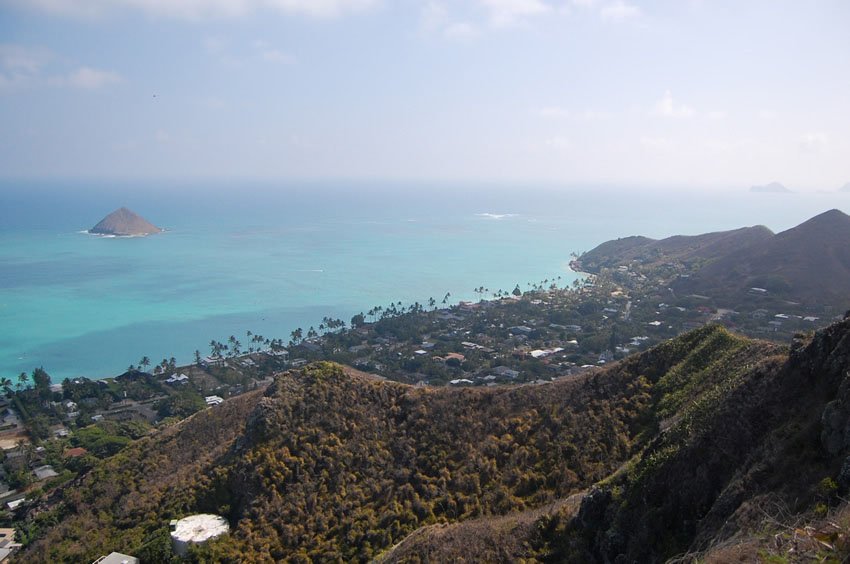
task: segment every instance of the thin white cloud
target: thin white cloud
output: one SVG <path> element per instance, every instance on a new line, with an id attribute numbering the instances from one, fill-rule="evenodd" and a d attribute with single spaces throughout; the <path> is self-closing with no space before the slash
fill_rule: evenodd
<path id="1" fill-rule="evenodd" d="M 420 12 L 420 28 L 423 33 L 440 35 L 449 39 L 456 40 L 471 40 L 481 36 L 481 29 L 476 25 L 470 22 L 453 20 L 446 5 L 441 2 L 431 1 L 424 4 Z"/>
<path id="2" fill-rule="evenodd" d="M 769 109 L 762 109 L 757 112 L 757 117 L 760 119 L 769 121 L 776 119 L 776 113 Z"/>
<path id="3" fill-rule="evenodd" d="M 560 120 L 567 120 L 598 121 L 611 119 L 614 115 L 609 112 L 594 110 L 586 110 L 578 112 L 574 112 L 558 106 L 547 106 L 539 109 L 534 112 L 537 116 L 545 119 Z"/>
<path id="4" fill-rule="evenodd" d="M 203 107 L 210 110 L 219 110 L 225 108 L 227 104 L 224 99 L 217 96 L 207 96 L 203 97 L 199 100 L 199 104 Z"/>
<path id="5" fill-rule="evenodd" d="M 28 86 L 38 79 L 43 67 L 48 63 L 52 56 L 49 50 L 38 47 L 31 47 L 13 44 L 0 44 L 0 92 L 9 92 Z"/>
<path id="6" fill-rule="evenodd" d="M 368 9 L 376 4 L 378 0 L 258 0 L 252 3 L 263 4 L 267 4 L 271 7 L 278 9 L 284 12 L 307 15 L 313 17 L 336 17 L 348 12 L 353 12 Z"/>
<path id="7" fill-rule="evenodd" d="M 59 75 L 56 71 L 48 67 L 54 57 L 50 51 L 41 47 L 28 47 L 10 44 L 1 44 L 0 49 L 0 92 L 7 92 L 28 87 L 49 85 L 56 86 L 65 86 L 82 89 L 96 89 L 123 81 L 122 77 L 115 72 L 97 69 L 87 66 L 81 66 L 68 73 Z"/>
<path id="8" fill-rule="evenodd" d="M 467 40 L 477 38 L 480 34 L 480 30 L 472 24 L 464 22 L 455 22 L 447 25 L 443 30 L 443 34 L 447 37 L 451 39 Z"/>
<path id="9" fill-rule="evenodd" d="M 611 119 L 614 115 L 612 113 L 605 111 L 590 110 L 586 110 L 579 114 L 580 118 L 587 121 L 598 121 Z"/>
<path id="10" fill-rule="evenodd" d="M 829 146 L 829 136 L 822 132 L 807 132 L 801 139 L 799 144 L 801 152 L 810 154 L 817 153 L 821 153 Z"/>
<path id="11" fill-rule="evenodd" d="M 642 136 L 639 140 L 640 147 L 650 151 L 667 151 L 672 148 L 672 143 L 669 138 L 661 137 Z"/>
<path id="12" fill-rule="evenodd" d="M 571 3 L 576 6 L 584 8 L 588 8 L 594 6 L 598 0 L 571 0 Z"/>
<path id="13" fill-rule="evenodd" d="M 420 26 L 424 32 L 433 32 L 444 28 L 449 20 L 448 11 L 443 3 L 430 1 L 426 3 L 422 8 L 420 14 Z"/>
<path id="14" fill-rule="evenodd" d="M 267 42 L 262 40 L 257 40 L 252 43 L 254 47 L 258 52 L 260 58 L 267 62 L 281 64 L 294 64 L 296 61 L 295 57 L 291 54 L 276 48 Z"/>
<path id="15" fill-rule="evenodd" d="M 96 69 L 89 67 L 81 67 L 69 74 L 66 78 L 62 78 L 55 82 L 59 84 L 66 84 L 72 87 L 77 88 L 91 90 L 98 89 L 103 87 L 121 82 L 122 80 L 121 76 L 115 72 Z"/>
<path id="16" fill-rule="evenodd" d="M 706 114 L 708 118 L 713 121 L 725 120 L 728 116 L 727 112 L 722 110 L 715 110 L 709 112 Z"/>
<path id="17" fill-rule="evenodd" d="M 497 27 L 510 26 L 527 17 L 538 16 L 548 13 L 553 9 L 548 4 L 540 0 L 477 0 L 488 11 L 490 23 Z"/>
<path id="18" fill-rule="evenodd" d="M 291 64 L 295 63 L 295 57 L 289 54 L 276 49 L 270 49 L 262 51 L 261 56 L 265 61 L 282 64 Z"/>
<path id="19" fill-rule="evenodd" d="M 653 115 L 668 118 L 688 118 L 693 117 L 696 113 L 694 109 L 684 104 L 675 105 L 671 92 L 668 89 L 663 96 L 656 104 L 651 113 Z"/>
<path id="20" fill-rule="evenodd" d="M 346 13 L 367 9 L 376 4 L 380 0 L 7 0 L 11 3 L 27 8 L 62 16 L 87 19 L 104 17 L 118 10 L 127 9 L 138 11 L 157 17 L 190 20 L 239 17 L 260 11 L 267 10 L 279 13 L 319 18 L 337 17 Z"/>
<path id="21" fill-rule="evenodd" d="M 569 139 L 565 137 L 561 136 L 557 136 L 546 139 L 544 142 L 544 145 L 549 148 L 558 151 L 565 151 L 570 150 L 574 147 L 574 143 Z"/>
<path id="22" fill-rule="evenodd" d="M 203 40 L 203 45 L 205 50 L 209 53 L 215 55 L 221 54 L 226 50 L 228 43 L 226 39 L 219 37 L 208 37 Z"/>
<path id="23" fill-rule="evenodd" d="M 560 107 L 554 106 L 550 106 L 541 108 L 535 112 L 539 117 L 550 119 L 568 119 L 572 117 L 572 113 L 568 110 Z"/>
<path id="24" fill-rule="evenodd" d="M 48 62 L 51 57 L 50 52 L 44 48 L 34 47 L 29 47 L 13 44 L 0 44 L 0 67 L 5 71 L 14 73 L 35 74 Z"/>
<path id="25" fill-rule="evenodd" d="M 620 21 L 637 17 L 641 15 L 640 9 L 636 6 L 625 2 L 622 0 L 618 0 L 602 7 L 600 14 L 603 19 L 615 21 Z"/>

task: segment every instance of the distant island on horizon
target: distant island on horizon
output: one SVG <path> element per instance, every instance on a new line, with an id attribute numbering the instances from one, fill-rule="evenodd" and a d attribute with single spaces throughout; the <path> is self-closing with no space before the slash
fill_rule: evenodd
<path id="1" fill-rule="evenodd" d="M 125 237 L 140 236 L 144 236 L 152 234 L 161 233 L 163 229 L 154 225 L 131 210 L 125 207 L 121 207 L 106 216 L 92 228 L 87 231 L 91 234 L 119 236 Z"/>

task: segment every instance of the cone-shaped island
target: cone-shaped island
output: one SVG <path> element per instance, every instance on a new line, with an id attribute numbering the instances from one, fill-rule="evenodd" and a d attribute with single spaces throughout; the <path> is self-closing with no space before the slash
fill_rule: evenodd
<path id="1" fill-rule="evenodd" d="M 162 229 L 152 224 L 132 211 L 124 207 L 122 207 L 108 215 L 92 228 L 91 228 L 88 233 L 103 235 L 126 236 L 143 236 L 162 232 Z"/>

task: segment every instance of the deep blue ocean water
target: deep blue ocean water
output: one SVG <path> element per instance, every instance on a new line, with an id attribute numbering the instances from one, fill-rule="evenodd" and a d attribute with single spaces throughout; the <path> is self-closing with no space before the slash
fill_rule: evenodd
<path id="1" fill-rule="evenodd" d="M 658 237 L 728 229 L 760 223 L 780 232 L 832 207 L 850 211 L 850 194 L 753 194 L 732 191 L 721 194 L 605 188 L 384 183 L 133 182 L 87 183 L 72 181 L 30 182 L 0 182 L 0 375 L 11 377 L 42 365 L 55 380 L 81 375 L 96 378 L 115 375 L 147 355 L 154 361 L 173 356 L 188 363 L 196 349 L 207 355 L 209 341 L 235 335 L 244 342 L 246 330 L 287 340 L 295 327 L 317 327 L 325 315 L 349 320 L 353 314 L 396 301 L 425 303 L 451 293 L 451 302 L 479 298 L 473 289 L 483 285 L 493 291 L 550 279 L 567 286 L 575 276 L 567 266 L 572 251 L 583 252 L 606 240 L 636 234 Z M 103 238 L 80 233 L 120 206 L 127 206 L 168 232 L 146 238 Z"/>

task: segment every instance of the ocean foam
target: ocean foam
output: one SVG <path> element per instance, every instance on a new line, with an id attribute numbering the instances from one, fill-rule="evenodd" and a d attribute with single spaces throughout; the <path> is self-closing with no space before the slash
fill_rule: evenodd
<path id="1" fill-rule="evenodd" d="M 518 214 L 509 213 L 505 214 L 498 214 L 485 212 L 483 213 L 475 213 L 476 216 L 489 219 L 500 220 L 504 218 L 516 217 Z"/>

